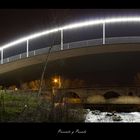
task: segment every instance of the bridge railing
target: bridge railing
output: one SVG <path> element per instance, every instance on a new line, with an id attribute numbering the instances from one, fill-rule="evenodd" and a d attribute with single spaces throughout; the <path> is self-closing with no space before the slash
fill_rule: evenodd
<path id="1" fill-rule="evenodd" d="M 93 39 L 80 41 L 74 42 L 66 43 L 63 45 L 64 49 L 64 50 L 76 48 L 91 46 L 103 45 L 102 42 L 102 38 L 100 39 Z M 108 44 L 112 44 L 129 43 L 140 43 L 140 37 L 114 37 L 110 38 L 106 38 L 105 43 Z M 30 57 L 43 54 L 48 53 L 49 49 L 49 47 L 50 47 L 52 46 L 47 46 L 47 47 L 35 50 L 29 51 L 29 55 L 28 57 Z M 6 63 L 14 61 L 21 59 L 26 58 L 27 56 L 26 52 L 21 54 L 16 55 L 3 59 L 3 63 Z M 61 51 L 61 45 L 54 45 L 52 48 L 51 52 Z"/>
<path id="2" fill-rule="evenodd" d="M 136 36 L 132 36 L 134 37 L 131 36 L 129 37 L 118 37 L 106 38 L 106 44 L 113 44 L 126 43 L 140 43 L 140 37 Z"/>

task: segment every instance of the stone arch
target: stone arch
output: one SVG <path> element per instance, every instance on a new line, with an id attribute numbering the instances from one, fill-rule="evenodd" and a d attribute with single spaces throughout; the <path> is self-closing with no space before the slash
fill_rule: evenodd
<path id="1" fill-rule="evenodd" d="M 133 92 L 129 91 L 131 92 L 128 92 L 128 96 L 133 96 Z"/>
<path id="2" fill-rule="evenodd" d="M 77 93 L 72 91 L 69 91 L 63 94 L 65 95 L 62 96 L 69 97 L 80 98 L 78 94 Z"/>
<path id="3" fill-rule="evenodd" d="M 105 99 L 115 98 L 119 98 L 117 97 L 121 96 L 118 92 L 114 91 L 109 91 L 107 92 L 103 95 Z"/>
<path id="4" fill-rule="evenodd" d="M 77 103 L 81 103 L 81 101 L 82 101 L 80 96 L 75 92 L 71 91 L 66 92 L 64 93 L 62 98 L 61 98 L 63 103 L 64 102 L 67 100 L 72 100 L 76 103 L 77 101 Z"/>

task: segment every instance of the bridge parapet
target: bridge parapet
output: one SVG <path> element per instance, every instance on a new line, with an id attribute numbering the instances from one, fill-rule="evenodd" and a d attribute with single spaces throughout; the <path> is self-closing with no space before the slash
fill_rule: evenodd
<path id="1" fill-rule="evenodd" d="M 79 48 L 86 47 L 100 46 L 104 45 L 102 43 L 102 38 L 98 39 L 93 39 L 80 41 L 67 43 L 63 44 L 63 50 Z M 115 44 L 120 44 L 122 43 L 126 44 L 135 43 L 140 43 L 140 37 L 136 37 L 132 36 L 134 37 L 120 37 L 106 38 L 106 45 Z M 25 52 L 23 53 L 9 57 L 5 58 L 3 58 L 3 63 L 1 64 L 7 63 L 18 60 L 23 59 L 27 57 L 27 53 Z M 47 47 L 35 50 L 29 51 L 28 53 L 28 57 L 32 57 L 38 55 L 44 54 L 49 52 L 49 48 L 52 46 L 47 46 Z M 61 49 L 61 45 L 54 45 L 52 48 L 51 52 L 63 51 Z"/>

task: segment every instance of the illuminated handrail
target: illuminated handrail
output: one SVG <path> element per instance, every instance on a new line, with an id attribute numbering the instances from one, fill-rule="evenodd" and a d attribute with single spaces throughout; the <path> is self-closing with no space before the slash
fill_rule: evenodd
<path id="1" fill-rule="evenodd" d="M 131 22 L 140 22 L 140 16 L 122 16 L 120 17 L 114 17 L 108 18 L 96 19 L 80 22 L 67 25 L 60 27 L 59 27 L 52 29 L 48 30 L 44 30 L 44 31 L 32 34 L 28 36 L 26 36 L 17 40 L 14 41 L 6 44 L 2 46 L 0 46 L 0 50 L 11 47 L 20 43 L 26 42 L 27 40 L 27 42 L 32 39 L 33 39 L 49 34 L 54 33 L 59 31 L 68 30 L 76 28 L 79 28 L 89 26 L 100 25 L 100 24 L 104 26 L 106 25 L 104 24 L 112 23 L 116 23 Z"/>
<path id="2" fill-rule="evenodd" d="M 126 22 L 125 23 L 129 22 L 134 23 L 132 22 L 136 23 L 140 23 L 140 16 L 120 16 L 122 17 L 118 17 L 104 18 L 91 20 L 75 23 L 59 27 L 48 30 L 44 30 L 44 31 L 32 34 L 16 40 L 6 44 L 2 46 L 0 46 L 1 56 L 1 63 L 2 65 L 4 60 L 3 57 L 3 53 L 4 49 L 9 48 L 21 43 L 26 42 L 27 46 L 26 44 L 26 57 L 30 56 L 29 55 L 29 43 L 30 43 L 29 41 L 33 39 L 38 38 L 42 36 L 58 32 L 62 33 L 61 34 L 61 45 L 60 47 L 62 51 L 64 47 L 63 44 L 63 31 L 65 30 L 69 30 L 79 28 L 85 27 L 89 26 L 102 25 L 103 30 L 102 35 L 102 44 L 106 44 L 105 32 L 105 28 L 106 24 L 111 23 L 111 24 L 118 23 L 122 23 Z"/>

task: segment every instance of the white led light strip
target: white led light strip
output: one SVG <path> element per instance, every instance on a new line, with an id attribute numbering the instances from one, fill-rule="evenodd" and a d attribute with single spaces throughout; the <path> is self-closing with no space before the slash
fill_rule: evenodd
<path id="1" fill-rule="evenodd" d="M 0 46 L 0 50 L 2 50 L 6 48 L 8 48 L 21 43 L 25 42 L 25 41 L 37 38 L 41 36 L 49 34 L 63 30 L 67 30 L 75 28 L 86 27 L 86 26 L 97 25 L 105 23 L 111 23 L 126 22 L 140 22 L 140 16 L 135 16 L 131 17 L 119 17 L 107 18 L 96 20 L 89 20 L 84 22 L 80 22 L 78 23 L 72 24 L 57 28 L 49 30 L 47 30 L 33 34 L 24 37 L 14 41 L 2 46 Z"/>

